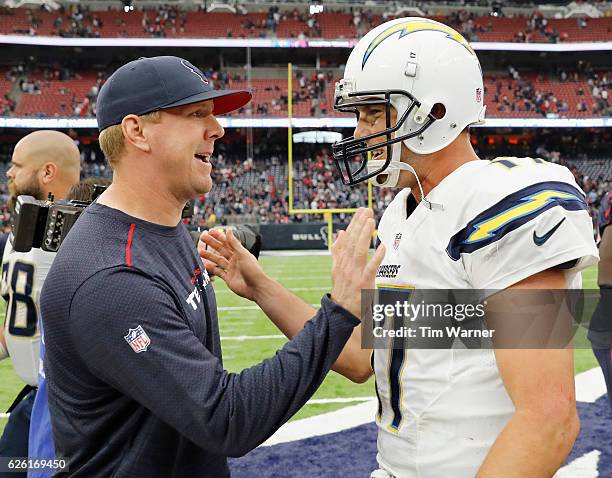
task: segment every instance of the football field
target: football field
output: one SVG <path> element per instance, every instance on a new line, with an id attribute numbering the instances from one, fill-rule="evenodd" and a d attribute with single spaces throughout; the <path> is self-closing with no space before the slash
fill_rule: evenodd
<path id="1" fill-rule="evenodd" d="M 214 283 L 219 310 L 219 318 L 224 364 L 229 371 L 237 372 L 274 355 L 275 351 L 281 347 L 286 340 L 278 330 L 252 302 L 238 297 L 228 290 L 219 278 Z M 268 274 L 280 282 L 310 304 L 318 304 L 322 295 L 330 291 L 331 285 L 330 273 L 331 265 L 331 257 L 327 255 L 306 255 L 302 256 L 261 256 L 260 262 Z M 364 384 L 355 384 L 335 373 L 331 372 L 315 395 L 294 418 L 303 418 L 357 404 L 364 400 L 375 396 L 373 378 Z M 10 360 L 0 361 L 0 411 L 4 413 L 23 385 L 20 379 L 14 374 Z M 575 350 L 576 373 L 587 370 L 597 365 L 591 350 Z M 596 288 L 596 268 L 591 268 L 583 274 L 584 288 Z M 6 418 L 0 418 L 0 431 L 4 428 Z"/>

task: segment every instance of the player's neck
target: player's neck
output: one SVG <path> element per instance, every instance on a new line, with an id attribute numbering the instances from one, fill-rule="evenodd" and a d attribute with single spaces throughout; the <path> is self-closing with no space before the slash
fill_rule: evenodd
<path id="1" fill-rule="evenodd" d="M 115 172 L 111 186 L 98 198 L 97 202 L 112 208 L 117 209 L 133 217 L 156 224 L 167 226 L 175 226 L 180 222 L 184 204 L 153 184 L 146 181 L 135 181 L 133 176 L 127 179 Z"/>
<path id="2" fill-rule="evenodd" d="M 439 184 L 445 178 L 465 163 L 480 159 L 475 153 L 468 140 L 467 142 L 454 142 L 434 157 L 423 161 L 422 173 L 418 174 L 425 196 Z M 417 201 L 421 201 L 422 197 L 419 188 L 412 188 L 412 193 Z"/>

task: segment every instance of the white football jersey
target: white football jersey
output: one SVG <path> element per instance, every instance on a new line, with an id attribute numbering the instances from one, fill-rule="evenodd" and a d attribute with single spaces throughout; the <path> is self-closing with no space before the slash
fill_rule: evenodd
<path id="1" fill-rule="evenodd" d="M 538 159 L 524 158 L 498 158 L 492 161 L 479 160 L 466 163 L 442 180 L 425 198 L 444 207 L 430 209 L 422 202 L 408 215 L 407 200 L 411 190 L 403 189 L 388 207 L 379 224 L 379 238 L 386 247 L 385 257 L 377 275 L 376 288 L 459 289 L 503 289 L 548 268 L 578 260 L 567 272 L 569 287 L 581 287 L 579 271 L 599 260 L 591 221 L 582 192 L 567 168 Z M 493 350 L 439 349 L 410 349 L 404 350 L 374 350 L 373 362 L 379 399 L 378 428 L 378 459 L 380 466 L 398 478 L 473 478 L 498 435 L 512 415 L 514 408 L 501 380 Z"/>
<path id="2" fill-rule="evenodd" d="M 40 343 L 40 330 L 38 316 L 41 290 L 55 254 L 34 248 L 26 253 L 15 252 L 8 238 L 3 256 L 0 291 L 6 302 L 6 315 L 4 325 L 4 331 L 8 352 L 17 375 L 28 384 L 36 387 L 39 367 Z"/>

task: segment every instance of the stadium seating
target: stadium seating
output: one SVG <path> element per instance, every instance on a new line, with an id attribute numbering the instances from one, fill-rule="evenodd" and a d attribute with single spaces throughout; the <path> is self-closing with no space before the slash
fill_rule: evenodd
<path id="1" fill-rule="evenodd" d="M 75 113 L 75 106 L 84 101 L 88 93 L 95 84 L 97 76 L 95 72 L 84 72 L 79 74 L 79 78 L 65 81 L 53 80 L 45 80 L 38 74 L 33 75 L 29 80 L 40 82 L 40 93 L 23 93 L 15 111 L 15 115 L 20 116 L 80 116 Z M 85 116 L 87 112 L 86 108 L 80 115 Z"/>
<path id="2" fill-rule="evenodd" d="M 553 95 L 558 101 L 567 103 L 568 111 L 563 113 L 553 108 L 550 113 L 557 114 L 561 117 L 590 117 L 599 115 L 593 115 L 592 108 L 595 101 L 591 93 L 591 88 L 582 74 L 579 82 L 571 81 L 562 82 L 557 79 L 546 79 L 535 73 L 527 73 L 520 76 L 528 81 L 538 93 Z M 507 74 L 502 75 L 485 75 L 485 86 L 486 90 L 485 99 L 488 105 L 487 114 L 491 117 L 543 117 L 543 112 L 534 110 L 527 111 L 521 97 L 515 96 L 516 81 L 509 79 Z M 509 103 L 517 107 L 517 111 L 498 111 L 498 104 L 493 103 L 493 98 L 499 82 L 502 86 L 500 97 L 507 96 Z M 578 111 L 577 104 L 582 101 L 586 102 L 587 111 Z M 610 77 L 610 72 L 601 72 L 602 76 Z M 578 94 L 578 89 L 582 89 L 582 95 Z"/>
<path id="3" fill-rule="evenodd" d="M 575 166 L 581 174 L 595 179 L 602 178 L 608 181 L 612 181 L 612 158 L 593 158 L 586 160 L 572 160 L 568 161 L 570 165 Z"/>
<path id="4" fill-rule="evenodd" d="M 92 87 L 96 85 L 97 71 L 79 71 L 75 78 L 64 81 L 44 79 L 39 71 L 34 73 L 27 79 L 32 82 L 37 82 L 40 88 L 40 93 L 23 93 L 14 115 L 19 116 L 92 116 L 92 104 L 88 107 L 86 98 Z M 580 117 L 601 116 L 601 113 L 593 115 L 593 106 L 595 102 L 585 76 L 580 74 L 578 82 L 568 80 L 563 82 L 555 78 L 545 78 L 532 72 L 522 73 L 522 78 L 532 85 L 536 93 L 553 96 L 560 103 L 567 102 L 568 112 L 559 112 L 552 106 L 548 113 L 557 114 L 561 117 Z M 281 117 L 287 115 L 287 82 L 283 79 L 253 79 L 250 84 L 246 80 L 230 81 L 229 87 L 239 89 L 250 89 L 254 91 L 253 102 L 247 107 L 232 115 L 243 117 Z M 542 117 L 546 114 L 534 107 L 529 111 L 525 108 L 522 98 L 516 96 L 517 82 L 509 78 L 507 73 L 489 74 L 485 77 L 487 111 L 488 117 Z M 335 78 L 331 83 L 327 81 L 322 98 L 318 100 L 320 116 L 344 116 L 333 111 Z M 303 100 L 295 99 L 293 105 L 293 117 L 312 117 L 313 96 L 307 93 L 310 82 L 307 82 Z M 11 84 L 2 76 L 0 83 L 0 107 L 3 95 L 10 90 Z M 507 96 L 509 105 L 514 105 L 515 110 L 506 111 L 500 107 L 502 96 Z M 499 103 L 493 103 L 498 83 L 502 85 Z M 293 85 L 294 99 L 300 91 L 299 82 L 294 80 Z M 586 111 L 578 111 L 577 103 L 585 101 Z M 600 77 L 612 78 L 612 72 L 600 72 Z M 81 103 L 80 114 L 75 113 L 75 107 Z M 582 89 L 582 95 L 578 94 L 578 89 Z"/>
<path id="5" fill-rule="evenodd" d="M 5 95 L 9 93 L 12 88 L 12 83 L 6 76 L 8 69 L 6 68 L 0 68 L 0 112 L 4 111 L 4 107 L 8 107 L 9 103 L 5 96 Z"/>
<path id="6" fill-rule="evenodd" d="M 227 37 L 229 31 L 234 38 L 242 37 L 255 38 L 273 36 L 280 38 L 297 37 L 304 32 L 309 37 L 314 36 L 303 19 L 294 19 L 291 14 L 274 28 L 264 27 L 268 13 L 237 14 L 218 12 L 191 11 L 177 14 L 176 23 L 168 22 L 160 29 L 166 37 L 191 37 L 212 38 Z M 64 35 L 73 36 L 129 37 L 159 36 L 160 32 L 148 33 L 143 30 L 143 11 L 138 10 L 125 13 L 119 10 L 86 12 L 81 23 L 82 30 Z M 64 13 L 62 23 L 56 27 L 54 23 L 61 13 L 19 8 L 10 11 L 11 15 L 0 15 L 0 33 L 9 34 L 18 33 L 22 34 L 53 35 L 71 30 L 70 10 Z M 612 17 L 588 19 L 587 28 L 580 28 L 576 19 L 548 19 L 548 28 L 557 30 L 564 41 L 578 42 L 593 41 L 609 41 L 612 30 Z M 486 30 L 476 32 L 479 41 L 513 41 L 517 32 L 527 32 L 528 17 L 506 17 L 476 16 L 472 22 Z M 353 22 L 353 15 L 349 13 L 323 13 L 316 16 L 321 32 L 321 37 L 327 39 L 356 38 L 359 33 Z M 538 31 L 531 33 L 531 42 L 550 42 L 549 38 Z M 371 23 L 363 25 L 366 30 L 384 21 L 380 16 L 374 16 Z M 156 10 L 148 10 L 147 15 L 152 23 L 157 15 Z M 93 26 L 92 15 L 101 21 L 101 26 Z M 441 21 L 449 23 L 448 17 L 433 17 Z M 458 30 L 463 30 L 463 24 L 455 24 Z M 181 31 L 182 16 L 184 14 L 184 27 Z M 245 27 L 246 23 L 253 26 Z"/>

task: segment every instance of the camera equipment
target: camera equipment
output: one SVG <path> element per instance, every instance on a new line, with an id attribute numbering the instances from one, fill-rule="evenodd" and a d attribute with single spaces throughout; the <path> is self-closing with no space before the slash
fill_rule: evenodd
<path id="1" fill-rule="evenodd" d="M 72 200 L 68 201 L 63 200 L 54 202 L 54 196 L 50 194 L 48 200 L 38 200 L 32 196 L 22 195 L 18 196 L 14 212 L 10 239 L 14 250 L 18 252 L 27 252 L 33 248 L 40 248 L 45 251 L 56 252 L 83 210 L 101 194 L 107 187 L 94 184 L 93 196 L 87 201 Z"/>
<path id="2" fill-rule="evenodd" d="M 38 248 L 51 252 L 57 252 L 61 244 L 70 230 L 74 225 L 85 208 L 95 200 L 105 190 L 106 186 L 95 185 L 90 199 L 85 201 L 77 200 L 65 200 L 55 201 L 50 193 L 48 200 L 38 200 L 32 196 L 22 195 L 18 196 L 14 212 L 10 240 L 14 250 L 18 252 L 27 252 L 34 248 Z M 232 228 L 236 237 L 254 256 L 258 258 L 261 247 L 261 237 L 252 226 L 240 225 Z M 190 218 L 193 214 L 193 201 L 188 201 L 182 211 L 182 218 Z M 197 245 L 200 234 L 196 232 L 190 233 Z"/>
<path id="3" fill-rule="evenodd" d="M 258 259 L 261 249 L 262 237 L 260 233 L 256 230 L 255 226 L 244 224 L 239 224 L 241 225 L 230 226 L 234 235 L 245 248 Z M 197 247 L 202 231 L 189 231 Z M 224 232 L 229 227 L 225 226 L 217 226 L 210 229 L 220 230 Z"/>
<path id="4" fill-rule="evenodd" d="M 260 233 L 257 232 L 254 226 L 245 224 L 239 224 L 241 225 L 231 226 L 232 231 L 234 235 L 243 246 L 258 259 L 261 248 L 262 237 Z M 211 228 L 223 231 L 228 227 L 220 226 Z"/>

